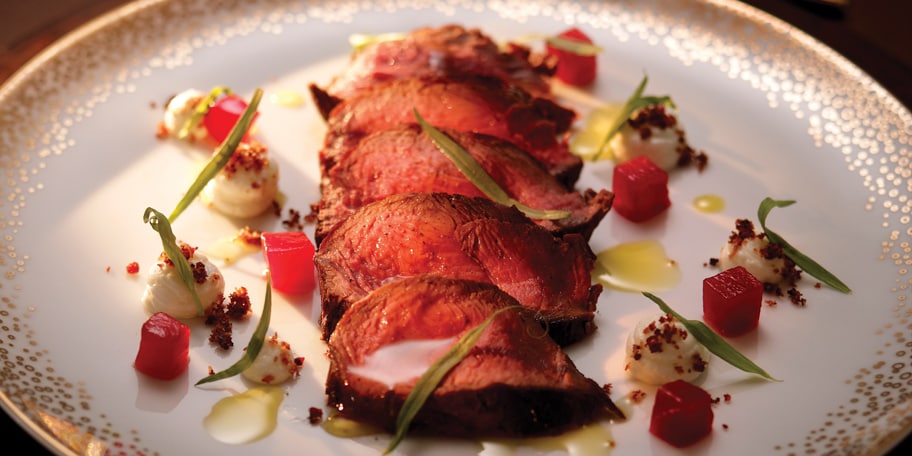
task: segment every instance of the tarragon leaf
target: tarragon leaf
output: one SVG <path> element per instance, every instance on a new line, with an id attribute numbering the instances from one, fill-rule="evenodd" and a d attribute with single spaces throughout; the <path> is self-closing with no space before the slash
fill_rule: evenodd
<path id="1" fill-rule="evenodd" d="M 405 436 L 412 420 L 446 375 L 467 356 L 483 332 L 493 321 L 502 312 L 517 308 L 519 306 L 510 306 L 499 309 L 486 318 L 483 322 L 466 332 L 449 351 L 431 365 L 419 379 L 415 386 L 406 398 L 397 416 L 396 423 L 396 432 L 383 454 L 391 453 Z"/>
<path id="2" fill-rule="evenodd" d="M 766 226 L 766 218 L 773 208 L 778 207 L 787 207 L 797 202 L 793 200 L 774 200 L 766 196 L 758 208 L 758 218 L 761 226 L 769 241 L 780 245 L 785 255 L 804 271 L 822 282 L 843 293 L 850 293 L 851 289 L 837 277 L 815 261 L 798 250 L 790 244 L 781 236 Z"/>
<path id="3" fill-rule="evenodd" d="M 733 366 L 743 371 L 755 374 L 772 381 L 779 381 L 765 371 L 727 342 L 704 323 L 697 320 L 688 320 L 675 311 L 656 295 L 648 292 L 642 292 L 645 296 L 657 304 L 662 311 L 675 317 L 685 328 L 694 337 L 711 352 Z"/>
<path id="4" fill-rule="evenodd" d="M 256 89 L 249 104 L 233 127 L 229 134 L 223 141 L 208 163 L 198 175 L 196 179 L 168 217 L 169 222 L 173 223 L 177 218 L 191 203 L 211 179 L 215 177 L 218 173 L 228 162 L 246 133 L 253 119 L 263 93 L 261 89 Z"/>
<path id="5" fill-rule="evenodd" d="M 205 312 L 202 304 L 196 290 L 194 276 L 189 261 L 185 258 L 173 232 L 167 217 L 160 212 L 150 207 L 147 207 L 143 217 L 144 223 L 149 223 L 153 230 L 159 233 L 164 251 L 175 267 L 181 280 L 189 291 L 197 307 L 198 316 L 203 316 Z"/>
<path id="6" fill-rule="evenodd" d="M 218 86 L 211 90 L 209 94 L 198 102 L 190 116 L 178 132 L 178 139 L 185 139 L 189 136 L 190 132 L 200 124 L 212 105 L 219 96 L 224 95 L 230 95 L 232 92 L 228 87 Z"/>
<path id="7" fill-rule="evenodd" d="M 669 96 L 642 96 L 648 81 L 648 76 L 644 76 L 632 95 L 628 99 L 612 123 L 606 135 L 602 141 L 593 159 L 597 160 L 611 140 L 623 127 L 632 115 L 638 110 L 649 106 L 658 105 L 665 105 L 673 108 L 675 105 Z"/>
<path id="8" fill-rule="evenodd" d="M 208 376 L 196 382 L 196 386 L 235 376 L 241 373 L 254 362 L 266 340 L 267 333 L 271 316 L 271 277 L 267 279 L 264 304 L 260 319 L 245 349 L 243 357 L 226 369 Z"/>
<path id="9" fill-rule="evenodd" d="M 432 140 L 441 152 L 448 157 L 465 176 L 470 181 L 483 193 L 492 200 L 506 206 L 514 206 L 531 219 L 557 220 L 566 218 L 572 215 L 570 211 L 558 210 L 545 210 L 532 208 L 512 198 L 499 185 L 463 147 L 446 134 L 430 124 L 414 109 L 414 115 L 422 129 Z"/>

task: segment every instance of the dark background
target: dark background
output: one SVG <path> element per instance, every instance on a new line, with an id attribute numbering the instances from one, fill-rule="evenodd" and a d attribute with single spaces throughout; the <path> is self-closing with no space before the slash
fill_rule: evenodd
<path id="1" fill-rule="evenodd" d="M 836 50 L 869 74 L 904 104 L 912 110 L 912 0 L 853 0 L 847 6 L 836 8 L 822 5 L 822 1 L 792 0 L 742 0 L 746 3 L 768 12 L 788 22 Z M 32 57 L 61 36 L 90 19 L 128 2 L 124 0 L 3 0 L 0 4 L 0 84 Z M 48 454 L 45 448 L 34 440 L 4 413 L 0 413 L 0 428 L 4 436 L 3 447 L 19 449 L 18 454 L 38 455 Z M 912 439 L 907 438 L 889 456 L 912 454 Z"/>

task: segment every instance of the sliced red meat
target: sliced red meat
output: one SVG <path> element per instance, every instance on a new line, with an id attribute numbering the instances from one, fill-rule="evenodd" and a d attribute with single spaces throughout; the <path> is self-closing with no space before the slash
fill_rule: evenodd
<path id="1" fill-rule="evenodd" d="M 493 285 L 424 274 L 387 283 L 356 303 L 342 318 L 328 343 L 330 365 L 326 389 L 329 405 L 336 408 L 343 417 L 394 432 L 396 419 L 405 399 L 423 373 L 465 333 L 483 322 L 497 310 L 519 304 Z M 523 437 L 559 434 L 604 419 L 624 419 L 624 415 L 613 403 L 604 388 L 582 374 L 567 355 L 548 337 L 540 337 L 541 329 L 528 312 L 508 310 L 496 315 L 466 356 L 444 378 L 415 416 L 409 428 L 409 434 L 464 437 Z"/>
<path id="2" fill-rule="evenodd" d="M 554 59 L 534 58 L 535 64 L 530 61 L 533 56 L 527 47 L 514 44 L 503 50 L 491 38 L 474 28 L 468 29 L 460 25 L 449 24 L 438 27 L 423 27 L 403 35 L 400 39 L 382 40 L 355 51 L 347 67 L 327 85 L 326 91 L 336 97 L 347 98 L 364 89 L 389 80 L 429 76 L 446 76 L 472 74 L 490 76 L 516 85 L 531 93 L 547 97 L 551 90 L 547 79 L 556 69 Z"/>
<path id="3" fill-rule="evenodd" d="M 317 223 L 314 237 L 319 243 L 330 228 L 362 206 L 394 194 L 442 192 L 477 197 L 485 196 L 453 163 L 417 125 L 413 124 L 375 132 L 358 141 L 340 141 L 328 146 L 334 149 L 320 152 L 323 157 L 333 156 L 333 160 L 325 160 L 332 165 L 324 170 L 321 183 L 322 199 L 316 207 Z M 568 190 L 527 153 L 509 142 L 486 135 L 446 130 L 445 132 L 465 149 L 511 197 L 530 207 L 541 209 L 567 210 L 573 214 L 569 217 L 557 220 L 534 220 L 554 234 L 580 233 L 587 239 L 611 207 L 613 196 L 608 190 L 579 192 Z"/>
<path id="4" fill-rule="evenodd" d="M 597 299 L 602 290 L 600 284 L 593 285 L 590 277 L 595 257 L 583 236 L 574 233 L 557 238 L 514 208 L 501 205 L 486 199 L 439 193 L 413 193 L 394 195 L 366 205 L 338 224 L 322 239 L 315 258 L 323 307 L 321 321 L 324 338 L 328 338 L 345 311 L 355 302 L 387 282 L 415 275 L 432 274 L 494 284 L 513 296 L 524 306 L 535 311 L 554 339 L 563 346 L 580 340 L 595 329 L 593 319 Z"/>
<path id="5" fill-rule="evenodd" d="M 507 85 L 497 79 L 478 76 L 400 79 L 374 85 L 352 97 L 339 101 L 321 92 L 319 88 L 310 86 L 316 100 L 323 100 L 323 109 L 332 108 L 326 115 L 328 126 L 327 145 L 340 140 L 339 136 L 350 138 L 415 122 L 414 110 L 418 111 L 427 122 L 436 127 L 486 134 L 512 142 L 528 152 L 567 187 L 572 188 L 582 168 L 582 160 L 570 152 L 565 136 L 576 113 L 548 99 L 534 97 L 517 87 Z"/>

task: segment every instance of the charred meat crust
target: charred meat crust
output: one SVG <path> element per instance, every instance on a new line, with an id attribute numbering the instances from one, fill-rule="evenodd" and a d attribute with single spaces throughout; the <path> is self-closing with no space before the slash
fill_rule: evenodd
<path id="1" fill-rule="evenodd" d="M 557 344 L 543 334 L 535 321 L 520 307 L 497 315 L 467 356 L 447 375 L 416 416 L 410 428 L 410 433 L 460 437 L 522 437 L 558 434 L 601 419 L 623 419 L 624 415 L 613 403 L 605 390 L 582 374 Z M 393 432 L 397 413 L 417 379 L 401 379 L 393 385 L 382 383 L 348 368 L 363 365 L 372 353 L 396 343 L 406 341 L 458 338 L 500 309 L 519 305 L 513 298 L 492 285 L 425 274 L 390 282 L 356 303 L 342 319 L 329 341 L 330 368 L 326 389 L 329 402 L 345 417 Z"/>

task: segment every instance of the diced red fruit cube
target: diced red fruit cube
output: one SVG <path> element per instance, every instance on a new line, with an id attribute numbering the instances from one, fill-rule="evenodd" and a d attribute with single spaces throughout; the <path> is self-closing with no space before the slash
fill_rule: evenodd
<path id="1" fill-rule="evenodd" d="M 652 412 L 649 431 L 654 435 L 673 446 L 681 448 L 692 444 L 703 438 L 711 432 L 714 415 L 712 408 L 712 398 L 705 390 L 684 380 L 676 380 L 665 384 L 658 388 Z"/>
<path id="2" fill-rule="evenodd" d="M 276 291 L 291 294 L 307 293 L 313 291 L 315 286 L 314 267 L 313 259 L 315 252 L 315 246 L 304 232 L 268 232 L 262 234 L 264 256 L 271 276 L 272 286 Z"/>
<path id="3" fill-rule="evenodd" d="M 189 362 L 190 327 L 164 312 L 156 312 L 142 325 L 140 345 L 134 363 L 135 369 L 148 376 L 162 380 L 170 380 L 175 378 L 186 370 Z"/>
<path id="4" fill-rule="evenodd" d="M 210 136 L 218 142 L 222 142 L 230 133 L 236 123 L 246 109 L 249 104 L 242 98 L 234 94 L 229 94 L 218 99 L 204 116 L 203 123 Z M 254 115 L 254 121 L 258 115 L 258 113 Z M 252 128 L 253 122 L 250 123 Z"/>
<path id="5" fill-rule="evenodd" d="M 758 325 L 763 293 L 763 284 L 742 266 L 736 266 L 704 279 L 703 284 L 703 310 L 705 322 L 717 332 L 723 336 L 732 337 L 741 335 L 755 329 Z"/>
<path id="6" fill-rule="evenodd" d="M 584 86 L 590 84 L 595 80 L 597 71 L 597 60 L 595 55 L 582 55 L 558 48 L 546 43 L 546 52 L 550 55 L 557 57 L 557 64 L 555 76 L 557 79 L 569 85 L 578 86 Z M 576 28 L 571 28 L 559 34 L 559 37 L 571 40 L 592 44 L 592 40 L 582 31 Z"/>
<path id="7" fill-rule="evenodd" d="M 668 192 L 668 173 L 657 166 L 648 158 L 644 156 L 640 156 L 616 166 L 613 173 L 612 190 L 614 194 L 613 210 L 627 219 L 637 223 L 645 221 L 654 217 L 668 208 L 671 204 Z"/>

